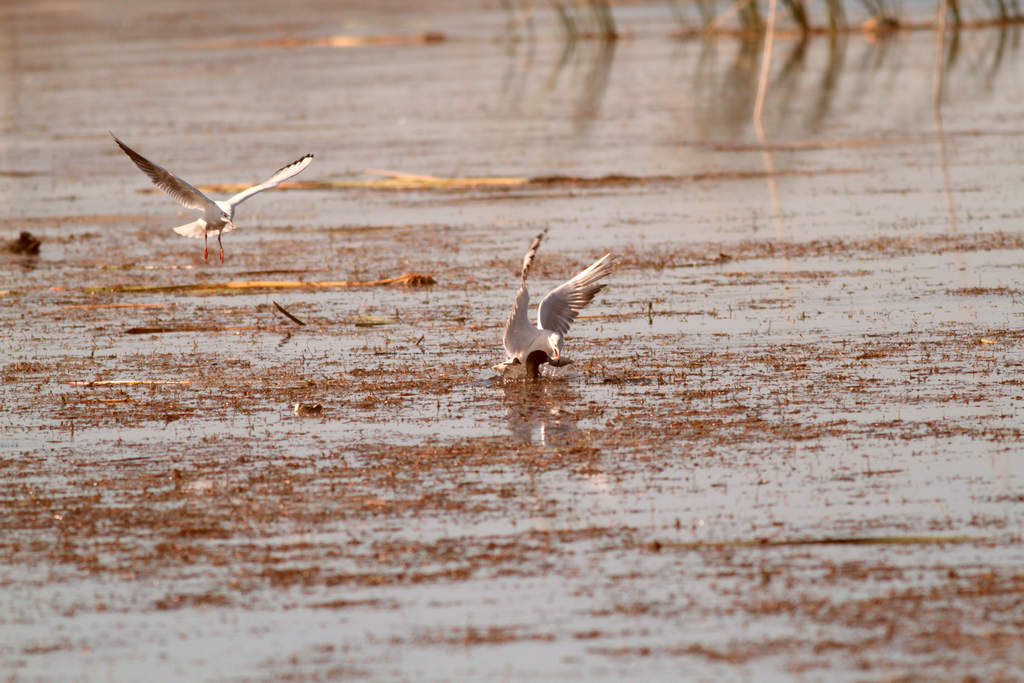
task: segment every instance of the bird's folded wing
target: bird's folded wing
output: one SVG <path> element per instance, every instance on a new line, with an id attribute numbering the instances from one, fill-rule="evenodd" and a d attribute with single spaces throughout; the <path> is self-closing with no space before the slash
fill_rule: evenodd
<path id="1" fill-rule="evenodd" d="M 296 175 L 306 168 L 313 160 L 313 154 L 307 154 L 301 158 L 281 168 L 265 181 L 257 185 L 251 187 L 231 197 L 227 202 L 233 208 L 257 193 L 274 188 L 286 180 Z"/>
<path id="2" fill-rule="evenodd" d="M 538 330 L 530 324 L 528 312 L 529 308 L 529 295 L 525 282 L 519 290 L 515 298 L 512 310 L 508 318 L 505 326 L 503 343 L 507 354 L 510 359 L 527 350 L 532 343 Z"/>
<path id="3" fill-rule="evenodd" d="M 538 308 L 538 325 L 541 329 L 554 331 L 565 336 L 578 314 L 605 285 L 597 282 L 611 273 L 614 264 L 610 253 L 606 255 L 571 279 L 549 292 L 541 302 Z"/>
<path id="4" fill-rule="evenodd" d="M 206 211 L 210 209 L 219 210 L 214 202 L 193 186 L 160 166 L 150 161 L 133 150 L 116 137 L 112 135 L 115 141 L 125 154 L 135 163 L 137 167 L 147 175 L 155 185 L 184 206 L 188 208 Z"/>

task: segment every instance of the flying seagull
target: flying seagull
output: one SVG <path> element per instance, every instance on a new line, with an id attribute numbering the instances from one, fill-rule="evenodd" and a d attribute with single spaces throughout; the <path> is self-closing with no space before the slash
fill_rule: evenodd
<path id="1" fill-rule="evenodd" d="M 220 262 L 225 261 L 221 238 L 222 233 L 236 229 L 233 219 L 235 208 L 249 198 L 265 190 L 271 189 L 305 169 L 312 161 L 314 155 L 308 154 L 278 170 L 265 181 L 240 192 L 225 201 L 214 201 L 193 186 L 172 173 L 148 160 L 133 150 L 111 133 L 118 146 L 155 185 L 185 207 L 203 212 L 203 217 L 173 229 L 181 236 L 204 239 L 204 262 L 208 257 L 207 241 L 209 233 L 216 233 L 220 252 Z"/>
<path id="2" fill-rule="evenodd" d="M 614 264 L 611 254 L 607 254 L 569 280 L 549 292 L 542 300 L 538 308 L 538 322 L 536 326 L 531 324 L 529 318 L 529 296 L 526 279 L 543 237 L 548 233 L 546 229 L 534 238 L 523 260 L 521 272 L 521 285 L 515 297 L 513 307 L 505 325 L 504 336 L 504 347 L 508 357 L 505 363 L 495 367 L 503 372 L 518 364 L 524 365 L 527 377 L 537 378 L 541 364 L 548 363 L 554 366 L 568 365 L 571 361 L 563 357 L 564 336 L 579 313 L 606 285 L 597 283 L 610 274 Z"/>

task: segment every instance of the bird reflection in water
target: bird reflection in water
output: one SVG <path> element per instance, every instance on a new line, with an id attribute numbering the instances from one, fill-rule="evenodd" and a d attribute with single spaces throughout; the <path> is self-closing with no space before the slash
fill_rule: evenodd
<path id="1" fill-rule="evenodd" d="M 513 438 L 524 443 L 534 443 L 547 447 L 562 446 L 574 440 L 579 432 L 576 415 L 568 406 L 578 405 L 581 399 L 578 393 L 556 379 L 548 378 L 538 382 L 509 381 L 502 385 L 506 401 L 506 419 Z"/>

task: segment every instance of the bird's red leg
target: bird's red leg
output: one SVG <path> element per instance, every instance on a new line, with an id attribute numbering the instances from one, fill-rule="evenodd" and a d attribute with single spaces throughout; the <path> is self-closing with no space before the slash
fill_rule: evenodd
<path id="1" fill-rule="evenodd" d="M 218 235 L 218 245 L 220 248 L 220 262 L 223 263 L 224 261 L 224 254 L 223 247 L 221 241 L 221 234 L 223 234 L 219 232 Z"/>
<path id="2" fill-rule="evenodd" d="M 203 262 L 207 261 L 208 257 L 208 253 L 207 242 L 208 237 L 204 234 L 204 249 Z"/>

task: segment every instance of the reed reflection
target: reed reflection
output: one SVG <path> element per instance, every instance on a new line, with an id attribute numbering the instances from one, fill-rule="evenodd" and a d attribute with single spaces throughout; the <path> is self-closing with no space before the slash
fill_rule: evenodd
<path id="1" fill-rule="evenodd" d="M 764 129 L 768 139 L 812 137 L 834 127 L 838 120 L 865 115 L 876 117 L 880 106 L 885 115 L 927 116 L 932 105 L 927 97 L 914 98 L 916 92 L 903 86 L 908 65 L 919 60 L 920 33 L 900 32 L 861 35 L 840 32 L 821 36 L 777 37 L 764 104 Z M 616 59 L 634 59 L 635 52 L 619 46 L 619 41 L 562 37 L 554 50 L 532 29 L 509 41 L 507 67 L 500 83 L 500 112 L 527 116 L 564 102 L 562 113 L 571 121 L 575 135 L 586 134 L 601 119 L 605 98 L 617 88 L 613 70 Z M 680 40 L 683 49 L 666 51 L 666 60 L 681 60 L 682 84 L 669 62 L 660 74 L 649 71 L 647 77 L 666 81 L 652 86 L 664 88 L 678 104 L 666 98 L 666 109 L 682 117 L 674 127 L 680 143 L 701 139 L 741 141 L 754 137 L 751 116 L 757 97 L 763 52 L 761 39 L 722 38 L 700 41 L 697 49 L 686 49 L 698 43 Z M 1013 24 L 970 32 L 970 50 L 963 50 L 962 32 L 950 29 L 943 45 L 942 69 L 947 83 L 956 83 L 959 97 L 976 97 L 981 92 L 992 92 L 994 79 L 1020 45 L 1020 27 Z"/>
<path id="2" fill-rule="evenodd" d="M 566 38 L 562 43 L 557 55 L 549 66 L 540 62 L 536 42 L 532 39 L 509 42 L 508 65 L 501 81 L 501 111 L 525 113 L 538 99 L 547 102 L 559 94 L 567 93 L 571 108 L 570 116 L 575 135 L 583 135 L 600 115 L 602 101 L 609 86 L 617 45 L 615 41 L 601 41 Z M 542 83 L 540 92 L 533 92 L 530 87 L 535 83 Z"/>

